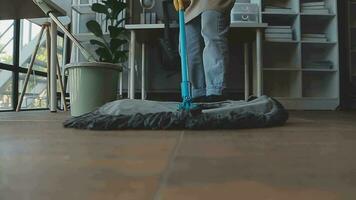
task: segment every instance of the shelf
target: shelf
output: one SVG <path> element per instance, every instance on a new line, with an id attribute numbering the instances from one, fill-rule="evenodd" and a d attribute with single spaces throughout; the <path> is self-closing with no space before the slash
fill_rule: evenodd
<path id="1" fill-rule="evenodd" d="M 269 71 L 301 71 L 301 68 L 291 67 L 287 68 L 289 67 L 285 68 L 265 68 L 262 70 Z"/>
<path id="2" fill-rule="evenodd" d="M 327 14 L 310 13 L 309 13 L 300 13 L 301 16 L 311 17 L 315 17 L 328 18 L 332 18 L 336 16 L 336 15 L 331 13 Z"/>
<path id="3" fill-rule="evenodd" d="M 328 98 L 312 97 L 273 97 L 281 100 L 304 100 L 302 99 L 307 100 L 336 100 L 339 98 Z"/>
<path id="4" fill-rule="evenodd" d="M 337 64 L 338 56 L 338 48 L 335 48 L 335 46 L 328 46 L 317 44 L 319 45 L 312 45 L 302 46 L 302 61 L 303 71 L 308 72 L 334 72 L 338 71 L 338 62 Z"/>
<path id="5" fill-rule="evenodd" d="M 265 40 L 266 43 L 278 43 L 293 44 L 298 44 L 299 42 L 295 40 L 290 41 L 288 40 Z"/>
<path id="6" fill-rule="evenodd" d="M 303 40 L 303 36 L 301 39 L 302 43 L 308 43 L 327 44 L 332 44 L 338 41 L 338 34 L 337 19 L 336 17 L 332 18 L 329 16 L 336 16 L 334 15 L 321 15 L 317 16 L 311 15 L 302 15 L 301 20 L 301 35 L 306 34 L 324 34 L 327 39 L 328 40 L 323 42 L 313 41 L 307 41 Z"/>
<path id="7" fill-rule="evenodd" d="M 337 72 L 337 70 L 335 69 L 319 69 L 307 68 L 303 68 L 302 71 L 309 72 Z"/>
<path id="8" fill-rule="evenodd" d="M 268 58 L 269 59 L 265 59 L 263 64 L 266 70 L 267 69 L 292 69 L 290 70 L 296 69 L 300 69 L 301 63 L 299 57 L 300 59 L 300 46 L 298 45 L 290 45 L 286 43 L 288 45 L 277 43 L 265 43 L 263 49 L 264 47 L 264 57 Z"/>
<path id="9" fill-rule="evenodd" d="M 267 14 L 263 15 L 263 22 L 266 23 L 267 23 L 271 26 L 293 26 L 295 24 L 297 17 L 293 15 L 287 15 L 271 14 L 265 15 Z"/>
<path id="10" fill-rule="evenodd" d="M 319 45 L 320 44 L 321 45 L 325 44 L 326 45 L 335 45 L 338 43 L 334 42 L 320 42 L 306 41 L 301 41 L 302 44 Z"/>
<path id="11" fill-rule="evenodd" d="M 277 71 L 273 70 L 274 71 L 270 71 L 266 70 L 268 71 L 264 71 L 264 90 L 265 94 L 273 97 L 277 97 L 296 98 L 301 97 L 301 74 L 300 72 L 295 70 Z"/>
<path id="12" fill-rule="evenodd" d="M 290 110 L 318 110 L 322 111 L 327 110 L 333 110 L 337 109 L 340 104 L 340 99 L 338 98 L 312 98 L 307 97 L 299 98 L 291 98 L 277 97 L 273 97 L 275 98 L 280 102 L 287 108 Z"/>
<path id="13" fill-rule="evenodd" d="M 303 97 L 320 98 L 338 98 L 338 82 L 337 84 L 338 78 L 338 73 L 322 73 L 314 71 L 304 71 L 302 77 L 303 81 Z"/>
<path id="14" fill-rule="evenodd" d="M 279 12 L 281 13 L 275 12 L 262 12 L 263 17 L 268 17 L 272 18 L 281 17 L 291 20 L 292 20 L 298 17 L 298 14 L 296 13 L 285 13 Z"/>
<path id="15" fill-rule="evenodd" d="M 297 13 L 298 11 L 299 5 L 299 1 L 291 0 L 262 0 L 262 8 L 264 12 L 266 12 L 265 9 L 273 9 L 273 12 L 292 12 Z M 268 10 L 268 12 L 272 12 L 272 10 Z"/>
<path id="16" fill-rule="evenodd" d="M 293 16 L 297 16 L 298 14 L 299 13 L 289 12 L 262 12 L 263 15 L 278 15 Z"/>

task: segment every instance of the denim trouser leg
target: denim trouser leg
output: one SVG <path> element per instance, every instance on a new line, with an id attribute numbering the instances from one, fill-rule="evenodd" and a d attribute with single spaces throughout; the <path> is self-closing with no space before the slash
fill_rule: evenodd
<path id="1" fill-rule="evenodd" d="M 203 59 L 205 72 L 206 90 L 206 95 L 222 95 L 222 92 L 225 86 L 225 72 L 228 65 L 229 59 L 228 36 L 229 29 L 230 23 L 228 16 L 218 11 L 209 10 L 202 13 L 201 18 L 201 23 L 202 28 L 201 33 L 204 39 L 205 47 L 203 53 Z"/>
<path id="2" fill-rule="evenodd" d="M 206 90 L 205 75 L 203 63 L 203 55 L 204 41 L 201 35 L 201 19 L 202 18 L 198 17 L 186 24 L 187 44 L 187 52 L 188 56 L 189 72 L 190 80 L 192 84 L 192 97 L 194 98 L 204 96 L 206 95 Z"/>
<path id="3" fill-rule="evenodd" d="M 190 79 L 192 83 L 192 94 L 193 98 L 212 95 L 221 95 L 225 85 L 225 68 L 228 64 L 229 59 L 228 44 L 227 38 L 229 29 L 229 18 L 224 14 L 217 11 L 209 10 L 202 13 L 202 14 L 186 24 L 187 42 L 187 48 Z"/>

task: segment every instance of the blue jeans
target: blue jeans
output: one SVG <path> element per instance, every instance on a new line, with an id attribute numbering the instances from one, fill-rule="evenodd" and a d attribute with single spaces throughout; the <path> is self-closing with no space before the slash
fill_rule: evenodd
<path id="1" fill-rule="evenodd" d="M 189 75 L 192 85 L 192 94 L 193 98 L 204 96 L 217 95 L 222 95 L 222 92 L 225 87 L 225 73 L 229 60 L 228 35 L 230 24 L 230 19 L 228 15 L 214 10 L 209 10 L 204 12 L 199 16 L 187 23 L 186 27 L 187 37 L 187 47 L 189 70 Z"/>

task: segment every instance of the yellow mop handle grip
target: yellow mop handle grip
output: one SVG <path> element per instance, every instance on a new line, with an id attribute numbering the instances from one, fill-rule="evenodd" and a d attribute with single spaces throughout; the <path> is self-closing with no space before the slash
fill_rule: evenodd
<path id="1" fill-rule="evenodd" d="M 179 10 L 185 10 L 184 4 L 183 0 L 178 0 Z"/>
<path id="2" fill-rule="evenodd" d="M 177 11 L 181 11 L 182 9 L 184 11 L 186 7 L 184 6 L 186 5 L 184 1 L 185 0 L 173 0 L 174 6 Z"/>

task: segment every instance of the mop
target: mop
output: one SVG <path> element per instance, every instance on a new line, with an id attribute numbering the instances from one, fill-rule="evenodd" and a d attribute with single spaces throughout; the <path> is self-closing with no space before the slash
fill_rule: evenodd
<path id="1" fill-rule="evenodd" d="M 268 96 L 262 96 L 251 101 L 226 101 L 206 104 L 198 103 L 196 104 L 192 103 L 191 88 L 191 84 L 189 78 L 186 45 L 186 40 L 185 21 L 184 16 L 185 12 L 182 0 L 179 0 L 179 7 L 180 48 L 182 72 L 181 90 L 182 102 L 163 102 L 142 100 L 128 99 L 114 101 L 106 104 L 94 111 L 78 117 L 71 118 L 64 122 L 64 127 L 71 128 L 99 130 L 149 129 L 154 130 L 161 129 L 166 130 L 189 129 L 197 130 L 210 129 L 224 129 L 257 128 L 279 126 L 284 125 L 288 119 L 288 113 L 278 101 Z M 91 54 L 85 50 L 72 34 L 63 27 L 58 19 L 51 11 L 49 7 L 42 5 L 41 7 L 64 31 L 83 53 L 87 60 L 93 60 Z M 43 2 L 43 0 L 34 0 L 38 4 Z"/>

